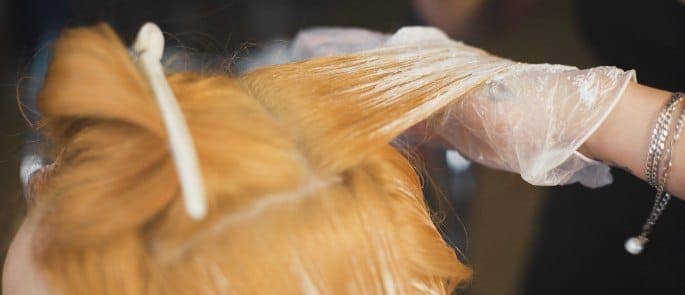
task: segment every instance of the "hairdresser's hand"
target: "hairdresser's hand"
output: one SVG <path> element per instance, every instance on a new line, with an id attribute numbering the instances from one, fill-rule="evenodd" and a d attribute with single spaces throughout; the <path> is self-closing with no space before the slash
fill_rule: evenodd
<path id="1" fill-rule="evenodd" d="M 300 60 L 318 57 L 346 54 L 377 48 L 382 46 L 390 35 L 358 28 L 315 27 L 300 31 L 294 39 L 290 47 L 292 60 Z"/>
<path id="2" fill-rule="evenodd" d="M 440 31 L 429 28 L 414 27 L 403 29 L 386 39 L 384 35 L 356 30 L 338 30 L 304 31 L 294 43 L 294 48 L 308 48 L 308 57 L 349 53 L 349 48 L 372 49 L 378 47 L 390 48 L 397 47 L 399 51 L 429 52 L 433 47 L 440 47 L 449 53 L 442 62 L 438 60 L 433 65 L 424 58 L 406 61 L 416 63 L 418 68 L 430 66 L 445 69 L 442 73 L 446 78 L 460 80 L 444 91 L 454 93 L 453 102 L 426 124 L 427 130 L 416 132 L 418 128 L 411 130 L 409 136 L 422 141 L 421 134 L 436 133 L 453 148 L 475 161 L 491 167 L 520 173 L 525 180 L 535 185 L 555 185 L 579 181 L 591 187 L 607 184 L 611 181 L 608 167 L 584 156 L 576 151 L 598 127 L 611 111 L 628 82 L 634 79 L 634 74 L 610 67 L 604 67 L 582 70 L 567 66 L 541 64 L 537 65 L 518 63 L 489 54 L 482 50 L 453 41 Z M 463 95 L 460 89 L 469 90 Z"/>
<path id="3" fill-rule="evenodd" d="M 546 65 L 515 64 L 465 94 L 431 122 L 438 134 L 468 158 L 491 167 L 520 173 L 525 180 L 536 185 L 554 185 L 579 181 L 591 187 L 607 184 L 612 180 L 606 166 L 589 159 L 576 151 L 602 122 L 611 111 L 628 82 L 634 78 L 633 73 L 610 67 L 601 67 L 584 70 L 558 65 Z"/>

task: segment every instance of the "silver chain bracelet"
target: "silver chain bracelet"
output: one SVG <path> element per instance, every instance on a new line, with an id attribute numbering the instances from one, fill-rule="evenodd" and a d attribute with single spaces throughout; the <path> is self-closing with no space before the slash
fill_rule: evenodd
<path id="1" fill-rule="evenodd" d="M 645 173 L 648 183 L 656 189 L 656 197 L 650 214 L 642 228 L 641 232 L 638 236 L 629 238 L 625 244 L 626 251 L 635 255 L 639 254 L 643 251 L 645 244 L 649 241 L 648 237 L 657 221 L 669 203 L 671 196 L 666 190 L 669 174 L 672 164 L 671 160 L 674 147 L 685 125 L 685 107 L 681 107 L 679 118 L 676 124 L 674 132 L 667 146 L 665 146 L 666 140 L 668 136 L 674 111 L 679 102 L 681 102 L 685 96 L 683 93 L 674 93 L 669 101 L 662 110 L 659 116 L 650 141 L 645 169 Z M 665 163 L 661 177 L 658 176 L 662 166 L 662 162 Z M 665 147 L 666 149 L 665 157 L 662 159 Z"/>

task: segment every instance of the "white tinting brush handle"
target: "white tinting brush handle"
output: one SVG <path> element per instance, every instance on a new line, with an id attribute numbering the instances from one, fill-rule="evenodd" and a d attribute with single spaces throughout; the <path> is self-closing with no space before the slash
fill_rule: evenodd
<path id="1" fill-rule="evenodd" d="M 196 150 L 186 122 L 177 100 L 166 79 L 161 62 L 164 48 L 164 36 L 159 27 L 153 23 L 145 23 L 139 31 L 133 49 L 138 56 L 137 63 L 141 71 L 152 89 L 162 116 L 168 135 L 172 155 L 181 187 L 186 210 L 193 219 L 201 219 L 206 215 L 207 205 L 204 186 Z"/>

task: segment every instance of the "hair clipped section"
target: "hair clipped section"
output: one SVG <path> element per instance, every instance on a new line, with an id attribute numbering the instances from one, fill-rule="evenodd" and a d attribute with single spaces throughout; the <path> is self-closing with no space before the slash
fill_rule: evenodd
<path id="1" fill-rule="evenodd" d="M 236 78 L 179 73 L 167 76 L 193 136 L 205 182 L 209 206 L 208 215 L 201 221 L 193 221 L 185 213 L 161 118 L 150 91 L 117 36 L 107 25 L 65 31 L 55 46 L 55 54 L 40 99 L 44 130 L 50 140 L 55 165 L 29 217 L 39 221 L 40 240 L 35 242 L 36 260 L 56 288 L 66 294 L 300 294 L 304 293 L 403 294 L 449 294 L 471 274 L 437 232 L 422 197 L 420 180 L 408 160 L 388 143 L 395 136 L 440 108 L 412 113 L 430 103 L 433 93 L 451 81 L 442 81 L 410 91 L 400 89 L 406 83 L 391 84 L 379 91 L 376 82 L 411 67 L 405 62 L 397 62 L 382 53 L 323 59 L 267 68 Z M 383 96 L 398 93 L 389 101 Z"/>

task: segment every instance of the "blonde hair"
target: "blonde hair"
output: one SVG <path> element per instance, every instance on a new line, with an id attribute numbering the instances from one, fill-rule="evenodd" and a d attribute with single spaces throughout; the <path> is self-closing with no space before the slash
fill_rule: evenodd
<path id="1" fill-rule="evenodd" d="M 39 100 L 43 129 L 51 145 L 49 154 L 55 163 L 29 216 L 39 221 L 39 240 L 35 241 L 36 262 L 47 275 L 51 285 L 65 294 L 196 294 L 315 293 L 392 294 L 415 293 L 448 294 L 470 277 L 470 270 L 459 262 L 454 252 L 441 238 L 424 203 L 420 180 L 407 159 L 389 141 L 439 109 L 440 105 L 426 107 L 439 83 L 413 89 L 395 100 L 384 100 L 379 91 L 369 91 L 371 81 L 387 78 L 398 67 L 407 66 L 390 60 L 370 67 L 363 66 L 379 57 L 372 53 L 326 58 L 264 68 L 236 78 L 187 72 L 172 74 L 167 77 L 185 115 L 198 152 L 209 203 L 208 216 L 197 222 L 185 214 L 162 120 L 151 93 L 119 38 L 107 25 L 66 30 L 54 47 L 54 57 Z"/>

